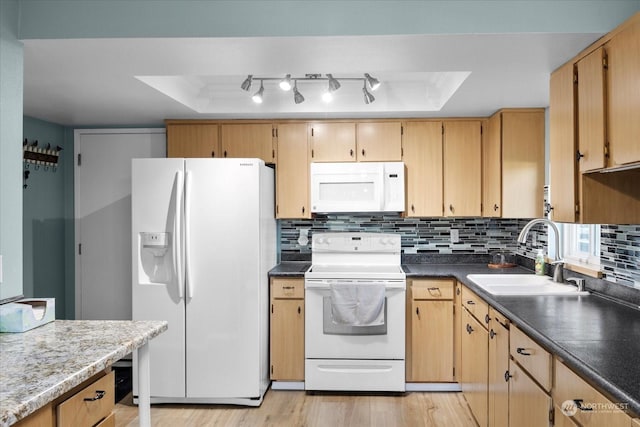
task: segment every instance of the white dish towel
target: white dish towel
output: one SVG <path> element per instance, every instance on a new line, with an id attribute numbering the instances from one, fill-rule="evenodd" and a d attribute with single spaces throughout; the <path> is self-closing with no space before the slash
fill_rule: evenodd
<path id="1" fill-rule="evenodd" d="M 372 326 L 384 324 L 385 288 L 385 284 L 331 284 L 331 305 L 332 319 L 335 323 L 356 326 Z"/>

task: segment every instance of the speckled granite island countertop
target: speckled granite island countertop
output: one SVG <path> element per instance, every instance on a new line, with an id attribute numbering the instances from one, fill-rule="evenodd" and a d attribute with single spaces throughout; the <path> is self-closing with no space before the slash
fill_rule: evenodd
<path id="1" fill-rule="evenodd" d="M 0 426 L 8 426 L 27 416 L 128 354 L 146 344 L 151 339 L 167 329 L 167 321 L 91 321 L 58 320 L 23 333 L 0 333 Z"/>

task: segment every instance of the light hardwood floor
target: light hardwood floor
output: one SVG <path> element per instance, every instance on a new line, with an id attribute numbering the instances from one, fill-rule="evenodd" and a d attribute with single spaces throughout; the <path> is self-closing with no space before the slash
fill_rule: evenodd
<path id="1" fill-rule="evenodd" d="M 258 408 L 209 405 L 152 405 L 151 414 L 153 426 L 168 426 L 172 427 L 193 426 L 210 426 L 233 427 L 237 426 L 258 427 L 266 426 L 327 427 L 396 427 L 430 426 L 457 427 L 476 426 L 462 393 L 450 392 L 429 393 L 423 392 L 410 392 L 400 395 L 308 394 L 302 391 L 280 391 L 268 390 L 262 405 Z M 115 406 L 116 427 L 133 427 L 138 425 L 137 407 L 131 403 L 131 394 Z"/>

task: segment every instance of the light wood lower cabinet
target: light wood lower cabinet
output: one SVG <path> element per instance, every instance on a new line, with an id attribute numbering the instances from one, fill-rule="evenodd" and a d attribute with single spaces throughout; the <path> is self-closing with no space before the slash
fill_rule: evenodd
<path id="1" fill-rule="evenodd" d="M 57 406 L 57 427 L 70 427 L 93 426 L 106 418 L 111 414 L 115 404 L 115 373 L 112 371 L 75 394 Z"/>
<path id="2" fill-rule="evenodd" d="M 14 427 L 50 427 L 54 425 L 54 405 L 50 403 L 35 412 L 27 417 L 14 424 Z"/>
<path id="3" fill-rule="evenodd" d="M 407 341 L 406 345 L 407 351 L 406 378 L 407 382 L 452 382 L 454 378 L 454 309 L 453 305 L 454 281 L 450 279 L 414 279 L 409 282 L 406 331 Z"/>
<path id="4" fill-rule="evenodd" d="M 462 390 L 472 412 L 479 426 L 484 427 L 488 425 L 488 331 L 464 306 L 463 301 L 462 320 L 462 333 L 461 344 L 462 348 L 461 385 Z"/>
<path id="5" fill-rule="evenodd" d="M 552 404 L 551 397 L 531 379 L 523 369 L 511 359 L 509 370 L 511 376 L 509 379 L 509 426 L 526 427 L 533 427 L 548 426 L 550 423 L 550 412 L 552 408 Z"/>
<path id="6" fill-rule="evenodd" d="M 293 381 L 304 381 L 304 278 L 271 278 L 270 334 L 270 371 L 272 380 Z"/>
<path id="7" fill-rule="evenodd" d="M 508 426 L 509 392 L 508 376 L 509 366 L 509 333 L 510 323 L 508 319 L 490 306 L 489 311 L 490 322 L 489 341 L 488 394 L 488 426 L 499 427 Z"/>
<path id="8" fill-rule="evenodd" d="M 553 398 L 555 406 L 560 410 L 555 411 L 557 423 L 565 423 L 564 418 L 569 418 L 574 422 L 584 427 L 606 426 L 611 427 L 627 427 L 632 425 L 632 419 L 620 409 L 625 405 L 613 402 L 600 393 L 566 366 L 560 360 L 556 359 L 555 364 Z"/>

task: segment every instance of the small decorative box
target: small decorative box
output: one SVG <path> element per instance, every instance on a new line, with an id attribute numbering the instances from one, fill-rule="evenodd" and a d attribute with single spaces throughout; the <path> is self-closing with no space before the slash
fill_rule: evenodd
<path id="1" fill-rule="evenodd" d="M 42 298 L 40 299 L 25 299 L 6 304 L 0 305 L 0 333 L 9 332 L 24 332 L 55 320 L 55 298 Z"/>

